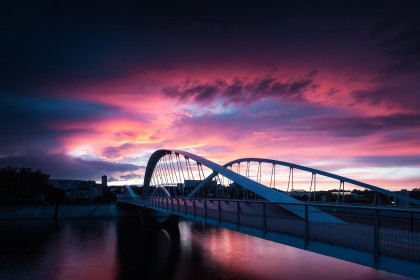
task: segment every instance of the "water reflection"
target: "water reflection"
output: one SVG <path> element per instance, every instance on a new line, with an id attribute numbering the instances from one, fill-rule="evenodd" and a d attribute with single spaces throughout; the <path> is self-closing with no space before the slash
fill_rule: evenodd
<path id="1" fill-rule="evenodd" d="M 235 279 L 320 279 L 402 279 L 402 277 L 369 268 L 303 251 L 236 232 L 207 225 L 188 221 L 180 222 L 179 228 L 167 229 L 142 228 L 137 219 L 121 219 L 115 220 L 99 219 L 79 220 L 61 221 L 57 223 L 50 221 L 2 221 L 0 235 L 1 244 L 0 253 L 0 279 L 102 279 Z"/>
<path id="2" fill-rule="evenodd" d="M 179 252 L 180 233 L 178 227 L 164 229 L 148 228 L 142 228 L 139 223 L 128 220 L 119 220 L 117 223 L 117 232 L 118 262 L 120 266 L 118 277 L 120 279 L 171 279 L 178 261 L 180 253 Z"/>

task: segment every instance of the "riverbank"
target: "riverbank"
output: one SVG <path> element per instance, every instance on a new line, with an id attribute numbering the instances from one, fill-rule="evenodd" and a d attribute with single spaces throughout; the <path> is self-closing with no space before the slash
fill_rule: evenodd
<path id="1" fill-rule="evenodd" d="M 74 218 L 105 218 L 128 217 L 138 216 L 138 212 L 134 209 L 130 209 L 118 207 L 114 204 L 64 204 L 59 206 L 51 205 L 42 205 L 20 206 L 10 206 L 0 207 L 0 220 L 15 219 L 51 219 Z"/>

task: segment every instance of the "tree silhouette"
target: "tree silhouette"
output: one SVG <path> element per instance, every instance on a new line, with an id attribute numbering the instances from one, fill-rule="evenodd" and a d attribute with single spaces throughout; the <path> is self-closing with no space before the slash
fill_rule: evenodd
<path id="1" fill-rule="evenodd" d="M 49 175 L 43 173 L 39 170 L 34 171 L 30 168 L 25 168 L 8 167 L 4 168 L 0 168 L 0 203 L 9 204 L 35 202 L 43 202 L 45 199 L 53 189 L 49 182 Z"/>

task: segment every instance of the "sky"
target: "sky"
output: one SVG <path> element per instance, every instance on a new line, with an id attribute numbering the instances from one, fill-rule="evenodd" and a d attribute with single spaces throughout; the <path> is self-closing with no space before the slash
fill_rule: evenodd
<path id="1" fill-rule="evenodd" d="M 100 180 L 101 175 L 107 175 L 111 184 L 142 184 L 144 171 L 149 156 L 157 149 L 179 149 L 189 151 L 221 164 L 242 157 L 257 157 L 281 160 L 319 169 L 393 190 L 420 188 L 420 3 L 415 1 L 279 1 L 275 3 L 260 1 L 181 2 L 169 4 L 157 1 L 145 4 L 140 1 L 61 1 L 57 2 L 31 1 L 9 1 L 0 5 L 0 167 L 13 166 L 39 169 L 57 179 Z"/>

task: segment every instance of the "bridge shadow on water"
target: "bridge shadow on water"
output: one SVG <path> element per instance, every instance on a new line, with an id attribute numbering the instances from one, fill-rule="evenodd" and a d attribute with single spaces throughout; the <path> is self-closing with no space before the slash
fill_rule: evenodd
<path id="1" fill-rule="evenodd" d="M 119 266 L 118 279 L 171 279 L 179 260 L 180 250 L 180 233 L 178 227 L 165 228 L 167 229 L 152 227 L 141 227 L 139 220 L 127 219 L 121 219 L 117 221 L 117 255 Z"/>
<path id="2" fill-rule="evenodd" d="M 226 230 L 200 223 L 190 222 L 181 222 L 181 228 L 185 229 L 181 235 L 179 226 L 163 228 L 153 227 L 142 227 L 137 221 L 130 219 L 120 219 L 117 223 L 117 256 L 119 265 L 118 274 L 118 279 L 174 279 L 178 280 L 199 279 L 250 279 L 246 272 L 242 272 L 238 269 L 226 269 L 211 260 L 204 249 L 203 245 L 198 242 L 202 238 L 207 238 L 210 234 L 221 239 L 220 232 Z M 193 240 L 192 234 L 200 236 L 199 240 Z"/>

